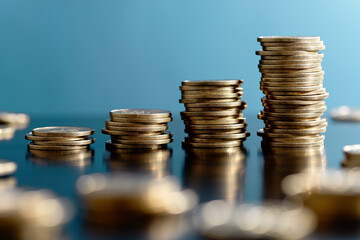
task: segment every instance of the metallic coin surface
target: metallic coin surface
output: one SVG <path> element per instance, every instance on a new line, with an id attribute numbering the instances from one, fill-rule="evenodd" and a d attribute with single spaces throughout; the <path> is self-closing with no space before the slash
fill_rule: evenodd
<path id="1" fill-rule="evenodd" d="M 40 128 L 36 128 L 32 130 L 32 134 L 35 136 L 43 136 L 47 137 L 51 136 L 64 137 L 75 137 L 88 136 L 94 134 L 94 130 L 90 128 L 82 127 L 42 127 Z"/>
<path id="2" fill-rule="evenodd" d="M 190 80 L 186 80 L 182 82 L 183 87 L 184 86 L 227 86 L 238 85 L 243 83 L 243 80 L 202 80 L 198 81 Z"/>
<path id="3" fill-rule="evenodd" d="M 65 140 L 72 141 L 83 140 L 87 139 L 87 136 L 81 137 L 53 137 L 37 136 L 33 135 L 31 132 L 25 135 L 25 139 L 33 141 L 33 140 L 42 141 L 58 141 Z"/>
<path id="4" fill-rule="evenodd" d="M 171 112 L 165 110 L 145 109 L 116 109 L 110 111 L 110 116 L 114 117 L 115 118 L 143 118 L 147 119 L 148 118 L 167 118 L 171 117 Z"/>
<path id="5" fill-rule="evenodd" d="M 50 141 L 38 140 L 33 140 L 32 143 L 36 145 L 40 145 L 55 146 L 82 146 L 89 145 L 95 142 L 95 138 L 90 137 L 89 139 L 81 140 L 54 140 Z"/>
<path id="6" fill-rule="evenodd" d="M 50 151 L 54 150 L 61 151 L 69 151 L 74 150 L 87 149 L 88 147 L 88 145 L 84 146 L 67 146 L 49 145 L 36 145 L 32 143 L 29 143 L 28 146 L 29 149 L 34 150 L 50 150 Z"/>

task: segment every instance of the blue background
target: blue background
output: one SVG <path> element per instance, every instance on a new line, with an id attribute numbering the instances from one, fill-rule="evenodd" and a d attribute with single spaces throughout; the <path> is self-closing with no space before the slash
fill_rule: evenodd
<path id="1" fill-rule="evenodd" d="M 183 79 L 206 79 L 239 78 L 245 79 L 244 89 L 249 113 L 257 113 L 261 108 L 260 99 L 263 95 L 259 89 L 260 74 L 257 67 L 259 58 L 254 52 L 261 47 L 255 38 L 261 35 L 320 35 L 327 48 L 323 64 L 326 73 L 324 84 L 330 94 L 327 104 L 329 108 L 344 104 L 360 105 L 359 91 L 360 87 L 360 79 L 358 75 L 360 49 L 359 45 L 360 1 L 331 1 L 327 0 L 317 1 L 309 0 L 303 1 L 203 0 L 17 0 L 0 0 L 0 78 L 2 83 L 0 110 L 27 112 L 33 114 L 104 114 L 114 108 L 157 108 L 178 111 L 184 108 L 179 104 L 180 92 L 178 88 Z"/>

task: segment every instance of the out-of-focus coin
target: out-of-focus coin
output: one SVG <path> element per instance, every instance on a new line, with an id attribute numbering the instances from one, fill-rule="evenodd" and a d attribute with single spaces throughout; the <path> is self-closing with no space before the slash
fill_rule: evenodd
<path id="1" fill-rule="evenodd" d="M 353 159 L 360 160 L 360 144 L 357 144 L 353 145 L 347 145 L 343 147 L 343 151 L 347 159 Z"/>
<path id="2" fill-rule="evenodd" d="M 94 130 L 90 128 L 80 127 L 40 127 L 42 128 L 37 128 L 33 129 L 32 134 L 36 136 L 40 136 L 51 137 L 49 136 L 58 137 L 77 137 L 86 136 L 94 134 Z"/>
<path id="3" fill-rule="evenodd" d="M 330 113 L 331 118 L 337 121 L 357 122 L 360 122 L 360 108 L 358 107 L 340 106 L 342 107 L 332 109 Z"/>
<path id="4" fill-rule="evenodd" d="M 17 171 L 18 167 L 16 163 L 12 161 L 1 159 L 0 160 L 0 177 L 3 177 L 11 175 Z"/>

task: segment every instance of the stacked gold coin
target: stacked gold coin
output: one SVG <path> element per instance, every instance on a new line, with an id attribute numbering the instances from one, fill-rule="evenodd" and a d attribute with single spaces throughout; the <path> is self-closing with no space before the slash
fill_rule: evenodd
<path id="1" fill-rule="evenodd" d="M 243 142 L 249 134 L 246 130 L 247 123 L 242 111 L 247 107 L 246 102 L 242 101 L 243 91 L 241 85 L 244 80 L 213 80 L 209 81 L 183 81 L 180 87 L 182 95 L 180 101 L 185 107 L 185 111 L 180 113 L 185 125 L 185 132 L 189 135 L 185 139 L 184 146 L 188 147 L 211 148 L 237 147 L 243 145 Z"/>
<path id="2" fill-rule="evenodd" d="M 80 151 L 88 149 L 91 144 L 95 142 L 95 138 L 89 136 L 94 134 L 94 130 L 90 128 L 80 127 L 41 127 L 33 129 L 33 131 L 25 135 L 25 139 L 33 141 L 28 144 L 29 151 L 36 150 L 62 151 Z"/>
<path id="3" fill-rule="evenodd" d="M 265 127 L 257 133 L 263 137 L 263 146 L 276 147 L 304 147 L 322 145 L 325 137 L 320 134 L 326 132 L 327 121 L 322 116 L 327 107 L 326 106 L 324 100 L 329 95 L 323 85 L 324 72 L 321 66 L 323 55 L 318 51 L 326 49 L 319 37 L 258 37 L 263 49 L 255 53 L 261 56 L 259 68 L 262 75 L 260 88 L 266 96 L 261 100 L 265 109 L 259 113 L 258 118 L 264 120 Z"/>
<path id="4" fill-rule="evenodd" d="M 106 127 L 102 131 L 103 133 L 111 136 L 111 140 L 106 142 L 106 146 L 108 150 L 136 148 L 151 149 L 157 149 L 166 147 L 168 143 L 172 143 L 172 132 L 166 131 L 168 128 L 167 124 L 172 121 L 171 112 L 163 110 L 135 109 L 117 109 L 110 111 L 110 119 L 105 122 Z"/>

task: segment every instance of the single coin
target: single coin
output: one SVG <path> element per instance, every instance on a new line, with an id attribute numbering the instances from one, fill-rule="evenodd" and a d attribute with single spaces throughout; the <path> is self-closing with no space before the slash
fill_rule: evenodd
<path id="1" fill-rule="evenodd" d="M 89 147 L 88 145 L 84 146 L 63 146 L 45 145 L 36 145 L 32 143 L 29 143 L 28 146 L 29 149 L 36 150 L 55 150 L 59 151 L 74 150 L 85 149 Z"/>
<path id="2" fill-rule="evenodd" d="M 288 112 L 284 113 L 268 112 L 262 111 L 261 110 L 260 115 L 267 117 L 267 116 L 272 117 L 285 117 L 304 118 L 308 119 L 309 118 L 316 118 L 322 115 L 324 113 L 322 112 L 314 112 L 306 113 Z"/>
<path id="3" fill-rule="evenodd" d="M 243 90 L 238 88 L 218 88 L 220 89 L 213 88 L 215 89 L 206 90 L 208 89 L 200 90 L 181 90 L 181 91 L 182 94 L 197 95 L 195 94 L 204 95 L 208 94 L 213 95 L 226 94 L 243 93 Z"/>
<path id="4" fill-rule="evenodd" d="M 265 133 L 278 133 L 289 134 L 293 134 L 298 135 L 296 134 L 303 135 L 309 135 L 318 134 L 326 132 L 326 127 L 320 128 L 318 128 L 314 127 L 316 128 L 298 129 L 281 129 L 265 128 L 263 129 Z"/>
<path id="5" fill-rule="evenodd" d="M 281 87 L 268 87 L 260 86 L 260 90 L 265 91 L 270 93 L 271 92 L 303 92 L 320 91 L 324 90 L 323 86 L 322 85 L 319 85 L 315 86 L 310 86 L 292 87 L 285 86 Z"/>
<path id="6" fill-rule="evenodd" d="M 322 83 L 323 81 L 321 80 L 319 81 L 303 81 L 289 82 L 285 81 L 281 82 L 276 82 L 262 81 L 260 82 L 260 86 L 265 87 L 286 87 L 290 88 L 295 87 L 302 87 L 319 86 L 323 86 Z"/>
<path id="7" fill-rule="evenodd" d="M 139 128 L 146 127 L 160 127 L 167 126 L 167 123 L 154 123 L 156 124 L 150 123 L 138 123 L 118 122 L 112 121 L 109 119 L 105 121 L 105 125 L 107 126 L 122 127 L 141 127 Z"/>
<path id="8" fill-rule="evenodd" d="M 325 123 L 324 124 L 312 126 L 308 127 L 310 126 L 294 125 L 283 125 L 269 124 L 265 124 L 265 128 L 274 129 L 300 129 L 298 130 L 306 129 L 321 128 L 325 128 L 329 124 Z"/>
<path id="9" fill-rule="evenodd" d="M 200 121 L 217 120 L 229 120 L 233 119 L 240 120 L 246 120 L 243 115 L 244 114 L 238 114 L 240 115 L 230 116 L 224 116 L 226 117 L 220 116 L 221 117 L 217 116 L 200 116 L 188 117 L 184 116 L 180 117 L 182 118 L 182 120 L 193 122 L 191 121 Z"/>
<path id="10" fill-rule="evenodd" d="M 0 123 L 10 124 L 19 125 L 26 125 L 30 122 L 30 118 L 29 115 L 22 113 L 1 112 L 0 112 Z"/>
<path id="11" fill-rule="evenodd" d="M 317 77 L 322 76 L 324 75 L 324 71 L 319 71 L 317 72 L 305 72 L 297 73 L 299 72 L 285 73 L 262 73 L 262 77 L 265 78 L 269 78 L 267 77 L 274 78 L 293 78 L 302 77 L 300 78 L 307 77 Z"/>
<path id="12" fill-rule="evenodd" d="M 188 142 L 184 142 L 184 145 L 187 147 L 191 147 L 208 148 L 222 148 L 235 147 L 239 147 L 243 145 L 242 141 L 228 141 L 230 142 L 226 142 L 208 143 L 204 143 Z"/>
<path id="13" fill-rule="evenodd" d="M 325 45 L 319 45 L 315 46 L 296 46 L 298 47 L 293 46 L 289 47 L 290 46 L 267 46 L 269 47 L 263 46 L 263 50 L 266 51 L 316 51 L 323 50 L 325 49 Z"/>
<path id="14" fill-rule="evenodd" d="M 320 75 L 322 76 L 308 77 L 310 76 L 304 77 L 290 77 L 286 78 L 280 77 L 277 78 L 273 77 L 262 77 L 261 80 L 262 83 L 279 82 L 287 83 L 296 82 L 311 82 L 322 83 L 324 78 L 324 75 Z"/>
<path id="15" fill-rule="evenodd" d="M 238 141 L 242 142 L 244 140 L 242 139 L 233 139 L 229 140 L 225 139 L 220 139 L 204 138 L 199 138 L 193 137 L 195 138 L 186 137 L 185 140 L 186 143 L 221 143 L 219 144 L 224 143 Z"/>
<path id="16" fill-rule="evenodd" d="M 320 89 L 312 91 L 298 91 L 300 92 L 294 91 L 288 91 L 290 92 L 284 91 L 269 91 L 263 90 L 263 92 L 269 100 L 270 99 L 279 99 L 278 97 L 282 98 L 286 98 L 287 96 L 295 98 L 299 96 L 302 97 L 306 97 L 306 96 L 310 97 L 311 96 L 315 96 L 327 94 L 326 89 L 322 88 L 324 89 Z M 325 99 L 321 99 L 319 100 L 323 100 Z M 299 98 L 298 100 L 300 100 Z"/>
<path id="17" fill-rule="evenodd" d="M 310 64 L 321 64 L 322 60 L 323 59 L 311 59 L 307 60 L 260 60 L 260 62 L 259 62 L 262 66 L 269 65 L 287 66 L 297 65 Z"/>
<path id="18" fill-rule="evenodd" d="M 245 121 L 245 119 L 229 119 L 223 120 L 223 119 L 221 120 L 188 120 L 190 121 L 185 120 L 184 123 L 184 124 L 189 125 L 187 124 L 196 125 L 209 125 L 226 124 L 235 124 L 244 123 Z"/>
<path id="19" fill-rule="evenodd" d="M 143 145 L 131 144 L 133 145 L 128 144 L 124 144 L 112 143 L 110 139 L 109 141 L 106 142 L 106 147 L 108 150 L 119 149 L 131 149 L 135 148 L 142 149 L 157 149 L 164 148 L 164 145 L 167 145 L 165 144 L 160 145 L 160 144 L 149 145 L 141 144 Z"/>
<path id="20" fill-rule="evenodd" d="M 264 56 L 266 55 L 261 56 L 261 60 L 300 60 L 317 59 L 322 59 L 324 56 L 324 54 L 320 53 L 316 54 L 310 55 L 302 55 L 292 56 L 288 55 L 276 56 Z"/>
<path id="21" fill-rule="evenodd" d="M 35 136 L 56 137 L 75 137 L 88 136 L 94 134 L 94 130 L 90 128 L 82 127 L 39 127 L 41 128 L 36 128 L 32 130 L 32 134 Z"/>
<path id="22" fill-rule="evenodd" d="M 160 131 L 150 132 L 152 131 L 147 132 L 129 131 L 118 131 L 106 129 L 102 129 L 102 133 L 104 134 L 111 135 L 119 135 L 134 136 L 139 135 L 146 136 L 159 135 L 164 134 L 165 131 Z"/>
<path id="23" fill-rule="evenodd" d="M 315 95 L 303 96 L 275 96 L 277 95 L 268 96 L 268 98 L 276 100 L 295 100 L 312 101 L 318 101 L 326 99 L 329 95 L 329 93 L 326 93 L 322 94 Z"/>
<path id="24" fill-rule="evenodd" d="M 319 46 L 324 45 L 324 42 L 322 41 L 302 41 L 300 42 L 260 42 L 261 46 L 271 47 L 278 46 L 296 47 L 309 46 Z"/>
<path id="25" fill-rule="evenodd" d="M 221 130 L 203 129 L 199 129 L 201 130 L 195 129 L 189 129 L 185 128 L 185 133 L 187 133 L 190 135 L 197 135 L 201 134 L 210 135 L 229 134 L 235 134 L 242 133 L 246 132 L 246 128 L 241 129 L 227 130 Z"/>
<path id="26" fill-rule="evenodd" d="M 169 111 L 164 110 L 146 109 L 116 109 L 110 111 L 110 116 L 116 118 L 142 118 L 146 119 L 151 118 L 151 119 L 156 118 L 167 118 L 171 117 L 171 112 Z"/>
<path id="27" fill-rule="evenodd" d="M 207 130 L 223 130 L 238 129 L 242 129 L 246 127 L 248 125 L 245 123 L 241 123 L 243 124 L 228 124 L 210 125 L 187 125 L 186 128 L 193 130 L 193 129 L 196 130 L 206 129 Z"/>
<path id="28" fill-rule="evenodd" d="M 122 118 L 114 117 L 110 116 L 110 120 L 114 122 L 124 123 L 128 123 L 151 124 L 158 124 L 167 123 L 172 121 L 172 119 L 171 117 L 165 118 L 161 118 L 147 119 L 137 118 L 139 119 L 131 118 Z"/>
<path id="29" fill-rule="evenodd" d="M 15 163 L 15 162 L 3 159 L 0 159 L 0 177 L 5 177 L 11 175 L 17 171 L 18 167 L 17 163 Z"/>
<path id="30" fill-rule="evenodd" d="M 122 139 L 112 140 L 112 143 L 119 144 L 142 145 L 160 145 L 167 144 L 172 142 L 172 139 L 170 138 L 168 139 L 164 139 L 152 140 L 148 140 L 130 139 Z"/>
<path id="31" fill-rule="evenodd" d="M 194 108 L 190 107 L 186 107 L 186 112 L 194 112 L 211 111 L 242 111 L 246 109 L 248 107 L 245 105 L 237 107 L 230 107 L 226 108 L 222 107 L 217 107 L 209 108 L 211 107 L 201 108 L 197 108 L 199 107 Z"/>
<path id="32" fill-rule="evenodd" d="M 269 56 L 301 56 L 305 55 L 306 56 L 317 55 L 319 54 L 318 51 L 268 51 L 258 50 L 260 51 L 256 51 L 256 55 Z"/>
<path id="33" fill-rule="evenodd" d="M 240 98 L 242 95 L 238 93 L 220 94 L 212 93 L 214 94 L 183 94 L 181 95 L 182 99 L 218 99 L 227 99 L 236 98 Z"/>
<path id="34" fill-rule="evenodd" d="M 327 108 L 325 105 L 324 107 L 301 109 L 297 109 L 287 108 L 289 109 L 283 108 L 276 109 L 268 108 L 267 107 L 263 109 L 267 112 L 280 113 L 320 113 L 320 112 L 322 113 L 326 111 L 327 109 Z"/>
<path id="35" fill-rule="evenodd" d="M 243 133 L 225 134 L 210 134 L 212 135 L 204 134 L 198 134 L 193 136 L 189 136 L 189 137 L 194 138 L 211 139 L 223 139 L 227 140 L 238 139 L 245 139 L 245 138 L 250 136 L 250 133 L 248 132 L 243 132 Z"/>
<path id="36" fill-rule="evenodd" d="M 297 105 L 306 105 L 319 104 L 319 101 L 310 101 L 292 100 L 274 100 L 262 98 L 262 100 L 261 98 L 262 103 L 267 104 L 280 104 Z"/>
<path id="37" fill-rule="evenodd" d="M 321 73 L 323 69 L 322 69 L 321 65 L 320 67 L 309 68 L 305 69 L 266 69 L 260 68 L 260 70 L 259 70 L 263 75 L 264 76 L 266 74 L 295 74 L 310 73 L 312 74 Z"/>
<path id="38" fill-rule="evenodd" d="M 234 85 L 230 86 L 180 86 L 179 89 L 183 92 L 190 91 L 188 92 L 197 91 L 201 91 L 199 92 L 207 91 L 207 92 L 211 91 L 226 92 L 230 92 L 239 91 L 243 90 L 241 86 L 242 85 Z"/>
<path id="39" fill-rule="evenodd" d="M 269 121 L 265 120 L 264 123 L 266 124 L 280 126 L 298 126 L 311 127 L 315 127 L 321 125 L 327 124 L 327 120 L 324 118 L 320 118 L 314 121 L 279 121 L 273 122 L 275 121 Z"/>
<path id="40" fill-rule="evenodd" d="M 63 141 L 61 140 L 68 141 L 72 141 L 83 140 L 87 139 L 87 135 L 86 137 L 52 137 L 34 136 L 31 132 L 25 135 L 25 139 L 33 141 Z"/>
<path id="41" fill-rule="evenodd" d="M 185 86 L 226 86 L 239 85 L 243 83 L 243 80 L 237 80 L 229 79 L 227 80 L 199 80 L 201 81 L 195 80 L 188 80 L 182 81 L 182 85 Z"/>
<path id="42" fill-rule="evenodd" d="M 263 140 L 267 142 L 290 142 L 295 143 L 293 142 L 300 143 L 312 143 L 322 141 L 324 141 L 325 137 L 324 135 L 319 135 L 321 136 L 313 137 L 301 136 L 297 137 L 285 138 L 278 138 L 263 136 Z"/>
<path id="43" fill-rule="evenodd" d="M 209 98 L 205 99 L 207 98 L 202 99 L 198 98 L 199 99 L 180 99 L 179 102 L 182 103 L 186 104 L 201 103 L 228 103 L 237 102 L 241 102 L 241 98 L 235 98 L 221 99 L 217 98 L 213 99 Z"/>
<path id="44" fill-rule="evenodd" d="M 318 36 L 259 36 L 257 39 L 258 42 L 318 42 L 320 41 L 320 37 Z"/>
<path id="45" fill-rule="evenodd" d="M 202 116 L 235 116 L 240 114 L 241 112 L 241 110 L 230 110 L 228 111 L 209 111 L 191 112 L 180 112 L 181 116 L 189 117 Z"/>
<path id="46" fill-rule="evenodd" d="M 276 147 L 306 147 L 319 146 L 324 144 L 324 142 L 322 141 L 308 143 L 300 142 L 272 142 L 262 141 L 262 145 Z"/>
<path id="47" fill-rule="evenodd" d="M 272 69 L 276 70 L 291 69 L 297 70 L 300 69 L 308 69 L 317 68 L 321 67 L 321 63 L 303 63 L 305 64 L 300 64 L 282 65 L 258 65 L 259 69 Z"/>
<path id="48" fill-rule="evenodd" d="M 34 140 L 32 142 L 33 144 L 38 145 L 57 146 L 78 146 L 89 145 L 95 142 L 95 138 L 91 137 L 89 139 L 83 140 L 58 140 L 54 141 Z"/>
<path id="49" fill-rule="evenodd" d="M 258 115 L 258 119 L 271 121 L 275 122 L 276 121 L 315 121 L 319 118 L 318 117 L 312 118 L 308 118 L 286 117 L 272 117 L 268 116 Z M 318 114 L 321 115 L 322 117 L 322 114 Z"/>
<path id="50" fill-rule="evenodd" d="M 140 127 L 120 127 L 111 125 L 107 125 L 106 128 L 108 130 L 114 131 L 118 131 L 139 132 L 155 132 L 164 131 L 168 129 L 168 126 L 164 125 L 165 126 L 158 126 Z"/>
<path id="51" fill-rule="evenodd" d="M 28 152 L 33 155 L 37 157 L 45 158 L 49 158 L 54 159 L 52 158 L 57 158 L 60 160 L 64 158 L 67 159 L 71 158 L 74 159 L 82 159 L 87 158 L 93 156 L 94 152 L 90 149 L 88 148 L 82 149 L 84 148 L 75 150 L 60 151 L 46 151 L 42 150 L 28 149 Z"/>
<path id="52" fill-rule="evenodd" d="M 167 131 L 166 130 L 163 134 L 155 135 L 115 135 L 111 136 L 111 140 L 115 140 L 114 142 L 116 142 L 116 140 L 134 140 L 132 139 L 143 140 L 156 140 L 169 139 L 173 137 L 173 135 L 171 132 Z"/>
<path id="53" fill-rule="evenodd" d="M 313 108 L 319 108 L 326 107 L 325 101 L 318 101 L 320 102 L 312 105 L 298 105 L 280 104 L 265 104 L 263 103 L 264 108 L 267 109 L 278 110 L 276 109 L 287 110 L 291 108 L 293 110 L 305 110 Z"/>
<path id="54" fill-rule="evenodd" d="M 184 105 L 186 109 L 187 108 L 208 108 L 206 107 L 215 108 L 225 108 L 236 107 L 245 106 L 248 104 L 244 101 L 236 101 L 238 102 L 234 102 L 216 103 L 189 103 Z"/>
<path id="55" fill-rule="evenodd" d="M 286 133 L 275 133 L 267 132 L 265 133 L 263 129 L 259 129 L 261 130 L 258 130 L 257 135 L 262 137 L 266 136 L 264 137 L 282 138 L 288 138 L 297 137 L 301 136 L 300 134 Z M 303 136 L 310 137 L 317 137 L 320 135 L 318 134 L 304 134 Z"/>

